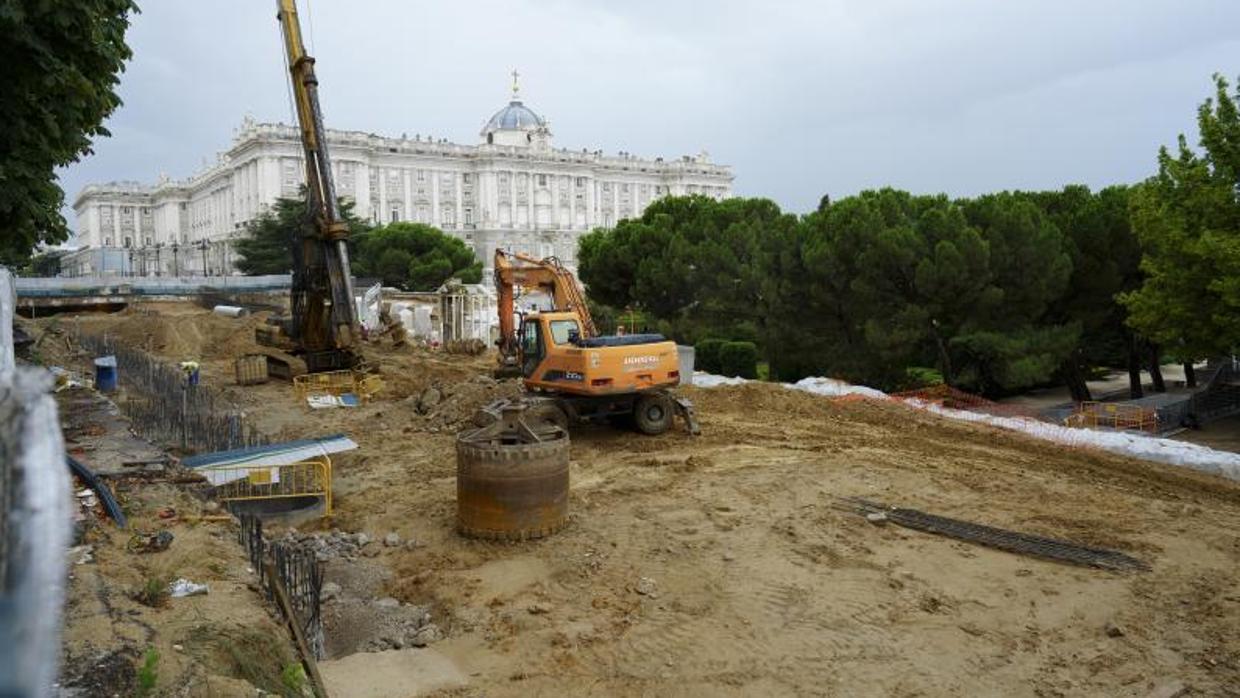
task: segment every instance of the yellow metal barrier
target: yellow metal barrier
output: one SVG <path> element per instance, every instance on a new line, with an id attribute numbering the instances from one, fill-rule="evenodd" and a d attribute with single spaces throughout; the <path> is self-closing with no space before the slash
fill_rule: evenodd
<path id="1" fill-rule="evenodd" d="M 290 498 L 311 496 L 324 498 L 324 516 L 332 516 L 332 465 L 328 456 L 319 456 L 312 459 L 287 465 L 243 465 L 209 469 L 202 474 L 215 486 L 215 493 L 222 502 Z"/>
<path id="2" fill-rule="evenodd" d="M 1158 432 L 1157 414 L 1155 410 L 1134 405 L 1090 401 L 1079 403 L 1074 413 L 1065 419 L 1066 426 L 1093 428 L 1100 427 L 1121 430 L 1136 430 L 1150 432 Z"/>
<path id="3" fill-rule="evenodd" d="M 309 397 L 315 395 L 327 395 L 338 396 L 351 393 L 357 395 L 361 401 L 368 401 L 383 388 L 382 379 L 377 375 L 344 370 L 299 375 L 293 378 L 294 389 L 300 401 L 304 402 Z"/>

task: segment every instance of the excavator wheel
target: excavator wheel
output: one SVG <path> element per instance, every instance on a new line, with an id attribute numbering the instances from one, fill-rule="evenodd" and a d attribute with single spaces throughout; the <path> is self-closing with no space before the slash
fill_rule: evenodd
<path id="1" fill-rule="evenodd" d="M 675 412 L 675 408 L 671 398 L 664 392 L 652 392 L 644 394 L 638 398 L 634 406 L 633 417 L 638 430 L 646 435 L 658 435 L 667 431 L 672 425 Z"/>

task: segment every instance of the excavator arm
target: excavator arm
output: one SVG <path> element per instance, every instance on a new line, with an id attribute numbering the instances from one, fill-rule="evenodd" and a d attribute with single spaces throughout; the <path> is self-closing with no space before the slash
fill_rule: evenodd
<path id="1" fill-rule="evenodd" d="M 293 252 L 292 321 L 288 330 L 293 340 L 305 351 L 309 371 L 350 368 L 361 362 L 355 348 L 361 334 L 355 308 L 347 244 L 349 229 L 341 214 L 337 199 L 318 96 L 318 83 L 314 70 L 314 59 L 305 52 L 295 0 L 277 0 L 278 18 L 281 23 L 305 159 L 308 227 L 291 243 Z"/>
<path id="2" fill-rule="evenodd" d="M 556 310 L 573 312 L 578 316 L 582 338 L 596 337 L 598 333 L 582 289 L 571 272 L 554 257 L 539 260 L 520 253 L 509 253 L 497 248 L 494 259 L 495 284 L 498 295 L 498 303 L 500 334 L 499 344 L 501 365 L 512 363 L 517 355 L 518 341 L 515 324 L 515 293 L 517 288 L 542 291 L 551 297 Z"/>

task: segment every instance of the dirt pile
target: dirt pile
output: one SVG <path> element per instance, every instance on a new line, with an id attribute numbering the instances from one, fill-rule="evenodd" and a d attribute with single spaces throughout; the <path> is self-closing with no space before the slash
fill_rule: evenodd
<path id="1" fill-rule="evenodd" d="M 514 380 L 496 380 L 487 375 L 477 375 L 470 379 L 458 382 L 435 381 L 418 395 L 405 399 L 425 421 L 425 428 L 430 431 L 458 430 L 471 425 L 479 409 L 497 399 L 518 397 L 521 393 L 520 381 Z"/>
<path id="2" fill-rule="evenodd" d="M 266 313 L 236 318 L 220 316 L 188 304 L 135 304 L 115 314 L 79 316 L 72 325 L 84 333 L 106 334 L 121 344 L 179 360 L 198 360 L 229 359 L 255 350 L 254 329 L 265 321 Z"/>

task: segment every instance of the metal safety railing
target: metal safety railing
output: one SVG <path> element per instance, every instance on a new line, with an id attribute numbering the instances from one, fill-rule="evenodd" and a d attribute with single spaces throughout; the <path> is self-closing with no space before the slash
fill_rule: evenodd
<path id="1" fill-rule="evenodd" d="M 201 472 L 214 487 L 215 494 L 221 502 L 281 499 L 305 497 L 322 497 L 324 504 L 324 516 L 332 515 L 332 464 L 328 456 L 319 456 L 308 460 L 286 465 L 241 465 L 205 468 Z"/>
<path id="2" fill-rule="evenodd" d="M 311 396 L 320 395 L 340 396 L 347 394 L 356 394 L 361 401 L 368 401 L 383 388 L 382 380 L 378 375 L 362 373 L 350 370 L 342 370 L 299 375 L 294 377 L 293 383 L 294 390 L 300 401 L 304 401 Z"/>
<path id="3" fill-rule="evenodd" d="M 1160 429 L 1157 410 L 1136 405 L 1090 401 L 1079 403 L 1071 415 L 1064 419 L 1064 425 L 1072 427 L 1097 428 L 1106 428 L 1118 430 L 1132 430 L 1155 433 Z"/>

